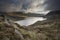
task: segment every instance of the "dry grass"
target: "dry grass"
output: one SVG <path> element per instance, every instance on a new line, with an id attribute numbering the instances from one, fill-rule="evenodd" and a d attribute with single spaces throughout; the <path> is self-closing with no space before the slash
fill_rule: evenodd
<path id="1" fill-rule="evenodd" d="M 17 24 L 16 24 L 19 29 L 19 31 L 23 37 L 23 39 L 15 32 L 16 29 L 11 25 L 9 25 L 3 22 L 0 22 L 0 40 L 56 40 L 60 40 L 60 21 L 52 21 L 50 22 L 46 21 L 48 22 L 44 22 L 41 24 L 42 23 L 32 25 L 28 27 L 24 27 L 20 26 Z M 17 30 L 18 30 L 18 29 L 17 28 Z"/>

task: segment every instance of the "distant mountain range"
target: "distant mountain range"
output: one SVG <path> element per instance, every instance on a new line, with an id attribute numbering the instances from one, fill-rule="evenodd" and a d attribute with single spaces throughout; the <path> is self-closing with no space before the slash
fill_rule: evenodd
<path id="1" fill-rule="evenodd" d="M 8 16 L 6 17 L 16 21 L 25 19 L 27 17 L 44 17 L 44 15 L 43 14 L 39 14 L 29 13 L 17 12 L 7 12 L 9 13 L 4 12 L 0 12 L 0 15 L 3 15 Z"/>
<path id="2" fill-rule="evenodd" d="M 47 14 L 46 17 L 46 18 L 50 20 L 51 19 L 60 19 L 60 10 L 55 10 L 57 11 L 52 11 Z"/>
<path id="3" fill-rule="evenodd" d="M 30 13 L 18 12 L 0 12 L 0 15 L 5 15 L 9 18 L 16 21 L 18 20 L 22 20 L 26 18 L 27 17 L 44 17 L 50 20 L 51 19 L 56 19 L 60 17 L 60 10 L 55 10 L 57 11 L 52 11 L 50 12 L 46 15 L 40 14 Z"/>

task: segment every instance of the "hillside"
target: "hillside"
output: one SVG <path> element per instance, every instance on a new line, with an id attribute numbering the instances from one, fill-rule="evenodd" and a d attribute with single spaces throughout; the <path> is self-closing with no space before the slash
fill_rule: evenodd
<path id="1" fill-rule="evenodd" d="M 51 14 L 52 16 L 54 15 L 54 17 L 53 17 L 54 19 L 51 19 L 52 17 L 50 17 L 49 18 L 47 17 L 47 20 L 44 21 L 38 21 L 38 22 L 36 22 L 35 24 L 26 27 L 26 26 L 20 26 L 19 24 L 16 23 L 14 23 L 14 21 L 10 19 L 7 20 L 4 16 L 0 16 L 0 40 L 60 40 L 60 18 L 59 18 L 59 14 L 57 14 L 58 16 L 55 16 L 54 14 L 53 15 Z M 50 16 L 50 13 L 49 13 Z M 48 20 L 48 19 L 50 19 Z M 2 19 L 3 19 L 3 20 Z M 5 20 L 4 20 L 5 19 Z"/>
<path id="2" fill-rule="evenodd" d="M 51 19 L 60 19 L 60 10 L 57 10 L 49 12 L 46 16 L 46 18 L 50 20 Z"/>
<path id="3" fill-rule="evenodd" d="M 52 21 L 41 22 L 37 22 L 36 24 L 26 27 L 21 26 L 16 23 L 15 23 L 12 22 L 12 25 L 10 21 L 9 24 L 8 24 L 4 22 L 0 22 L 0 40 L 60 40 L 60 30 L 59 32 L 60 28 L 60 21 L 56 20 L 57 21 L 52 20 Z M 59 20 L 60 20 L 60 19 L 59 18 Z"/>
<path id="4" fill-rule="evenodd" d="M 6 17 L 11 19 L 15 21 L 22 20 L 28 17 L 45 17 L 43 16 L 45 15 L 41 14 L 30 13 L 18 12 L 0 12 L 0 15 L 5 15 Z"/>

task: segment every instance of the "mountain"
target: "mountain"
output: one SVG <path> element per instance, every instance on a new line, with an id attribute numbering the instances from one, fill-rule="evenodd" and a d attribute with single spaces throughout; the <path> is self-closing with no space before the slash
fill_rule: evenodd
<path id="1" fill-rule="evenodd" d="M 60 10 L 57 10 L 49 12 L 46 16 L 46 18 L 50 20 L 51 19 L 60 19 Z"/>
<path id="2" fill-rule="evenodd" d="M 11 13 L 4 12 L 0 12 L 0 15 L 2 15 L 6 17 L 8 19 L 12 19 L 10 20 L 16 21 L 25 19 L 25 17 L 21 16 L 17 16 L 20 14 L 16 15 L 14 12 L 14 15 L 11 11 Z"/>
<path id="3" fill-rule="evenodd" d="M 17 16 L 18 14 L 18 16 L 27 17 L 44 17 L 44 15 L 43 14 L 39 14 L 35 13 L 37 14 L 33 13 L 29 13 L 19 12 L 10 12 L 7 14 L 12 15 L 13 17 L 13 15 Z M 9 14 L 9 13 L 10 13 L 11 14 Z"/>
<path id="4" fill-rule="evenodd" d="M 7 16 L 6 17 L 11 19 L 15 21 L 22 20 L 28 17 L 45 17 L 43 16 L 45 15 L 41 14 L 30 13 L 18 12 L 0 12 L 0 16 L 1 15 Z"/>

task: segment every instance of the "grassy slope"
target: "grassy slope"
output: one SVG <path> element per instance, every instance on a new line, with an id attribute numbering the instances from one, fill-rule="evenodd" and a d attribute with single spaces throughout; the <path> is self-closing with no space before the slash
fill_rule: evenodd
<path id="1" fill-rule="evenodd" d="M 23 40 L 60 40 L 60 19 L 53 19 L 55 20 L 50 20 L 39 22 L 36 23 L 27 27 L 23 27 L 17 24 L 14 24 L 20 29 L 16 29 L 19 30 L 19 31 L 23 37 Z M 16 28 L 15 29 L 13 25 L 9 25 L 3 22 L 0 22 L 0 40 L 22 40 L 22 38 L 15 32 Z M 15 16 L 15 15 L 14 14 L 14 16 Z"/>
<path id="2" fill-rule="evenodd" d="M 59 36 L 60 38 L 60 30 L 59 32 L 60 28 L 60 21 L 58 20 L 53 21 L 55 20 L 53 20 L 51 21 L 39 22 L 38 22 L 35 24 L 28 27 L 23 27 L 17 24 L 16 24 L 18 28 L 19 26 L 19 30 L 21 34 L 22 35 L 24 40 L 60 40 Z M 3 40 L 1 39 L 6 40 L 4 39 L 8 40 L 6 39 L 15 40 L 23 40 L 17 35 L 19 34 L 16 34 L 14 30 L 16 29 L 14 27 L 2 22 L 0 22 L 0 40 Z M 17 30 L 18 30 L 18 29 L 17 28 Z M 16 36 L 17 36 L 17 37 L 16 38 Z"/>

